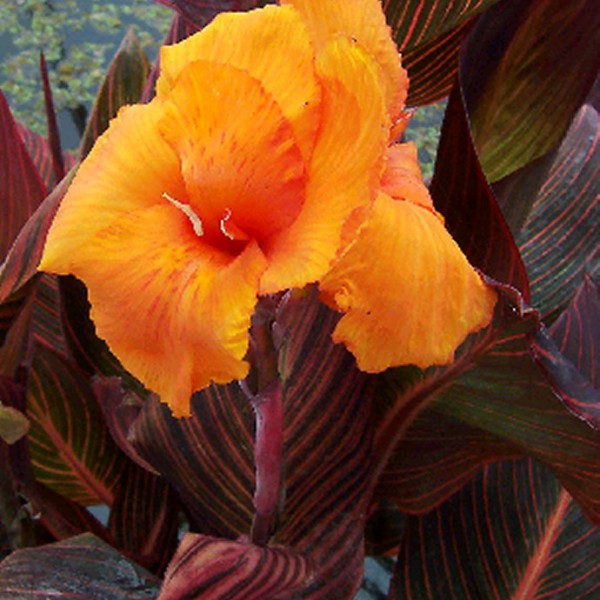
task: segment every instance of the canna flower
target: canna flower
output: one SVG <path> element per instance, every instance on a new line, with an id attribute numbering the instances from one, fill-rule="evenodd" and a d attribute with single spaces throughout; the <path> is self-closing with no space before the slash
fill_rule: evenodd
<path id="1" fill-rule="evenodd" d="M 402 125 L 408 82 L 378 0 L 283 0 L 281 4 L 245 13 L 223 13 L 201 32 L 177 44 L 163 48 L 156 97 L 148 104 L 123 107 L 83 162 L 63 200 L 48 235 L 40 270 L 77 276 L 87 285 L 95 328 L 121 362 L 179 416 L 190 414 L 190 394 L 213 383 L 225 383 L 246 377 L 249 322 L 259 296 L 320 282 L 323 301 L 343 313 L 333 339 L 346 344 L 364 370 L 377 372 L 393 365 L 413 363 L 422 366 L 447 363 L 466 335 L 488 324 L 496 300 L 446 231 L 421 179 L 413 146 L 388 144 Z"/>

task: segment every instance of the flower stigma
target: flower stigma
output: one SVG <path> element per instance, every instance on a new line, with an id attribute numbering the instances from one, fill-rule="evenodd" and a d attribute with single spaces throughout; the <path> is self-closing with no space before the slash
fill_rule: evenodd
<path id="1" fill-rule="evenodd" d="M 194 232 L 198 237 L 202 237 L 204 234 L 204 232 L 201 219 L 194 211 L 192 207 L 188 204 L 183 203 L 175 199 L 167 193 L 165 191 L 161 196 L 181 211 L 187 216 L 191 223 L 193 227 Z"/>

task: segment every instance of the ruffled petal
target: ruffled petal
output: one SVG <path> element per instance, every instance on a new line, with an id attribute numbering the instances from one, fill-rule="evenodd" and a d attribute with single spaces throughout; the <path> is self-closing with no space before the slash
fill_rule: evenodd
<path id="1" fill-rule="evenodd" d="M 40 270 L 64 274 L 71 272 L 80 250 L 94 234 L 129 212 L 165 202 L 162 193 L 168 192 L 176 197 L 185 195 L 185 185 L 181 176 L 179 159 L 174 151 L 159 134 L 157 124 L 162 115 L 162 103 L 154 101 L 146 105 L 139 105 L 123 108 L 110 124 L 108 129 L 97 141 L 79 169 L 59 208 L 48 235 Z"/>
<path id="2" fill-rule="evenodd" d="M 408 75 L 401 65 L 400 56 L 394 43 L 379 0 L 281 0 L 281 5 L 290 5 L 300 12 L 308 25 L 314 44 L 318 51 L 322 49 L 332 37 L 341 33 L 355 40 L 373 56 L 379 66 L 381 79 L 385 87 L 386 106 L 393 122 L 401 117 L 408 90 Z"/>
<path id="3" fill-rule="evenodd" d="M 236 259 L 207 245 L 196 234 L 187 216 L 169 203 L 128 214 L 95 235 L 79 253 L 72 272 L 87 285 L 96 331 L 106 342 L 125 367 L 170 406 L 176 417 L 189 415 L 190 394 L 212 382 L 224 383 L 246 376 L 249 367 L 243 359 L 247 349 L 250 318 L 255 305 L 258 280 L 267 263 L 257 244 L 251 243 Z"/>
<path id="4" fill-rule="evenodd" d="M 423 182 L 421 170 L 418 161 L 416 145 L 412 142 L 395 144 L 387 148 L 385 168 L 382 178 L 381 190 L 396 200 L 406 200 L 434 212 L 443 222 L 443 217 L 435 211 L 431 197 L 427 188 Z"/>
<path id="5" fill-rule="evenodd" d="M 300 211 L 304 201 L 306 178 L 305 166 L 292 129 L 279 106 L 258 80 L 234 66 L 204 61 L 195 61 L 183 70 L 165 102 L 165 113 L 158 126 L 163 136 L 179 155 L 187 190 L 187 200 L 202 221 L 209 236 L 261 240 L 290 225 Z"/>
<path id="6" fill-rule="evenodd" d="M 272 238 L 264 247 L 269 260 L 269 267 L 261 282 L 261 293 L 269 293 L 291 287 L 299 287 L 318 280 L 326 271 L 339 250 L 342 228 L 345 220 L 357 207 L 366 205 L 374 199 L 381 175 L 389 123 L 384 104 L 381 87 L 373 60 L 363 49 L 346 38 L 339 37 L 329 42 L 319 57 L 317 67 L 323 89 L 321 129 L 309 169 L 305 203 L 297 219 L 291 226 Z"/>
<path id="7" fill-rule="evenodd" d="M 429 211 L 409 202 L 397 201 L 381 193 L 356 240 L 321 282 L 320 287 L 325 301 L 345 313 L 334 331 L 334 342 L 343 342 L 355 356 L 360 369 L 367 372 L 379 372 L 389 367 L 412 364 L 422 367 L 451 363 L 456 349 L 468 334 L 489 325 L 496 300 L 495 292 L 486 286 L 438 219 Z"/>
<path id="8" fill-rule="evenodd" d="M 314 64 L 315 57 L 306 26 L 296 11 L 290 8 L 268 6 L 263 9 L 242 13 L 220 13 L 212 23 L 200 32 L 175 45 L 162 47 L 160 56 L 161 73 L 157 83 L 157 95 L 168 94 L 182 71 L 193 61 L 200 60 L 229 64 L 246 71 L 253 77 L 260 80 L 265 89 L 275 98 L 287 120 L 291 123 L 298 144 L 305 159 L 311 155 L 319 119 L 320 89 L 315 75 Z"/>

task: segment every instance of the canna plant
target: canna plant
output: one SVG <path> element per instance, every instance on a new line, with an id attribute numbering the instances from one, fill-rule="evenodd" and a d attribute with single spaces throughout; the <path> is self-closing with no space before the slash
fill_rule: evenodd
<path id="1" fill-rule="evenodd" d="M 175 14 L 159 59 L 152 69 L 133 34 L 126 35 L 101 86 L 77 155 L 62 152 L 46 79 L 48 139 L 17 124 L 0 94 L 0 402 L 0 486 L 0 597 L 268 599 L 272 598 L 353 599 L 361 586 L 365 556 L 394 557 L 388 598 L 594 598 L 600 586 L 596 551 L 600 550 L 600 446 L 598 246 L 598 13 L 590 0 L 494 0 L 473 2 L 450 0 L 330 0 L 232 1 L 164 0 Z M 449 97 L 432 181 L 424 185 L 414 146 L 403 139 L 415 109 Z M 108 520 L 99 520 L 89 508 L 107 506 Z"/>

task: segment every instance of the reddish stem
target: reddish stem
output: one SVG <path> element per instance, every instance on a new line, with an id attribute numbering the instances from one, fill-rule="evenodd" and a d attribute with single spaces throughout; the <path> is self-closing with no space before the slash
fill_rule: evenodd
<path id="1" fill-rule="evenodd" d="M 254 505 L 255 511 L 251 535 L 252 543 L 263 546 L 267 544 L 273 532 L 274 526 L 274 518 L 278 511 L 282 494 L 283 454 L 283 410 L 281 381 L 276 380 L 264 391 L 250 398 L 256 417 L 255 446 L 254 450 L 256 474 L 256 486 L 254 496 Z"/>

